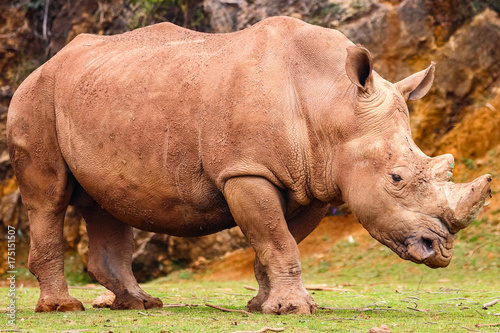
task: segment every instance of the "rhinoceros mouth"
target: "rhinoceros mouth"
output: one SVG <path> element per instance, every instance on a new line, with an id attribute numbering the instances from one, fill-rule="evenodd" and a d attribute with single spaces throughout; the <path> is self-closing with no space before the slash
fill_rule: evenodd
<path id="1" fill-rule="evenodd" d="M 428 228 L 418 233 L 406 241 L 406 259 L 410 260 L 418 264 L 424 264 L 429 267 L 433 268 L 446 267 L 450 263 L 453 252 L 453 236 L 449 231 L 447 226 L 441 218 L 433 218 L 433 225 L 438 226 L 435 228 Z"/>

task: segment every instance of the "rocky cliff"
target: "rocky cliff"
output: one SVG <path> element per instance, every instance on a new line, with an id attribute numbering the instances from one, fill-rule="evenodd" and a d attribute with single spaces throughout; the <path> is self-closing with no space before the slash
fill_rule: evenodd
<path id="1" fill-rule="evenodd" d="M 20 0 L 10 1 L 0 0 L 0 231 L 4 236 L 7 225 L 16 226 L 18 233 L 18 260 L 25 262 L 29 233 L 26 212 L 22 206 L 16 181 L 12 173 L 5 144 L 5 121 L 10 99 L 16 88 L 29 73 L 57 52 L 79 33 L 114 34 L 161 21 L 168 21 L 190 28 L 208 32 L 229 32 L 245 28 L 269 16 L 288 15 L 319 25 L 340 30 L 351 40 L 368 48 L 374 57 L 376 71 L 393 82 L 428 66 L 431 61 L 437 62 L 436 79 L 431 92 L 422 100 L 410 104 L 412 132 L 417 143 L 429 156 L 451 151 L 457 159 L 456 181 L 466 181 L 479 172 L 489 172 L 494 176 L 493 193 L 498 192 L 500 183 L 500 91 L 500 3 L 495 0 L 408 0 L 404 1 L 352 0 L 152 0 Z M 183 262 L 201 265 L 208 259 L 247 244 L 238 229 L 234 229 L 214 235 L 199 238 L 185 239 L 137 231 L 134 270 L 141 281 L 167 273 Z M 66 249 L 70 252 L 76 250 L 84 263 L 86 259 L 86 238 L 84 222 L 75 210 L 69 208 L 65 228 Z M 5 241 L 0 246 L 0 274 L 5 268 Z M 488 211 L 500 211 L 493 200 Z"/>

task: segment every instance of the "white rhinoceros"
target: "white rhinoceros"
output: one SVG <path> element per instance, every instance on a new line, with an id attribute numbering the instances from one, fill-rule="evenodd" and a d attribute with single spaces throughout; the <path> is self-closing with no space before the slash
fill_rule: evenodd
<path id="1" fill-rule="evenodd" d="M 239 225 L 256 252 L 255 271 L 260 291 L 248 304 L 249 309 L 269 313 L 313 313 L 318 307 L 303 286 L 298 243 L 316 228 L 329 206 L 347 203 L 360 222 L 374 237 L 404 258 L 433 267 L 447 266 L 452 256 L 454 234 L 472 221 L 489 193 L 490 175 L 485 175 L 465 185 L 449 182 L 454 161 L 451 155 L 429 158 L 412 141 L 406 100 L 422 98 L 433 82 L 434 65 L 393 85 L 373 71 L 369 51 L 354 44 L 338 31 L 310 25 L 295 19 L 278 17 L 267 19 L 243 31 L 226 34 L 197 33 L 165 22 L 116 36 L 80 35 L 24 81 L 14 96 L 8 112 L 8 141 L 10 154 L 24 204 L 28 208 L 31 232 L 30 270 L 40 281 L 41 294 L 35 311 L 83 310 L 82 303 L 69 295 L 63 272 L 63 221 L 67 205 L 75 205 L 86 219 L 89 241 L 89 273 L 116 296 L 112 309 L 139 309 L 163 306 L 161 301 L 145 293 L 136 282 L 131 269 L 133 242 L 132 227 L 179 236 L 200 236 Z"/>

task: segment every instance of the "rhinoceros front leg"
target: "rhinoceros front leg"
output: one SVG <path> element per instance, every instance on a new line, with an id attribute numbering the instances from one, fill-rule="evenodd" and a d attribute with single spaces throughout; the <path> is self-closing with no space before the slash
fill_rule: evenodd
<path id="1" fill-rule="evenodd" d="M 308 236 L 319 224 L 327 212 L 328 204 L 320 202 L 316 202 L 304 208 L 296 215 L 287 221 L 289 230 L 296 242 L 298 244 Z M 247 303 L 247 308 L 251 311 L 262 312 L 262 304 L 268 299 L 270 290 L 269 279 L 266 269 L 262 264 L 256 254 L 254 267 L 255 271 L 255 275 L 259 285 L 259 289 L 257 295 Z"/>
<path id="2" fill-rule="evenodd" d="M 300 258 L 297 243 L 288 228 L 284 215 L 284 201 L 279 189 L 267 180 L 259 177 L 238 177 L 227 180 L 224 189 L 224 194 L 236 223 L 248 239 L 256 253 L 268 279 L 269 292 L 267 298 L 261 305 L 262 313 L 283 314 L 310 314 L 316 311 L 317 305 L 304 287 L 302 280 Z"/>
<path id="3" fill-rule="evenodd" d="M 254 267 L 254 271 L 256 279 L 258 283 L 259 287 L 257 295 L 250 300 L 247 305 L 248 310 L 255 312 L 262 312 L 262 306 L 269 296 L 270 288 L 269 278 L 267 274 L 266 269 L 262 264 L 259 259 L 257 255 L 255 255 Z"/>
<path id="4" fill-rule="evenodd" d="M 112 310 L 123 309 L 146 309 L 158 307 L 163 307 L 162 301 L 149 295 L 140 288 L 132 272 L 133 238 L 132 228 L 115 218 L 105 210 L 101 208 L 97 203 L 91 205 L 79 208 L 86 222 L 89 241 L 89 258 L 88 268 L 90 275 L 105 287 L 114 293 L 116 296 L 110 307 Z"/>

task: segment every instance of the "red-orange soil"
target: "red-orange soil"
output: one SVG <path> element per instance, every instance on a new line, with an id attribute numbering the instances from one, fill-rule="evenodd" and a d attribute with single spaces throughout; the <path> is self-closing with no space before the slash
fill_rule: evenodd
<path id="1" fill-rule="evenodd" d="M 332 245 L 338 241 L 346 238 L 349 236 L 364 235 L 368 235 L 367 231 L 356 220 L 352 214 L 347 216 L 331 216 L 325 217 L 316 230 L 303 241 L 299 246 L 300 253 L 302 258 L 308 257 L 314 254 L 319 254 L 328 252 Z M 233 280 L 252 279 L 254 272 L 253 266 L 254 262 L 254 251 L 250 246 L 249 248 L 237 250 L 227 254 L 223 258 L 214 260 L 206 268 L 209 274 L 203 277 L 204 280 Z M 327 242 L 321 240 L 325 237 L 329 238 Z"/>

